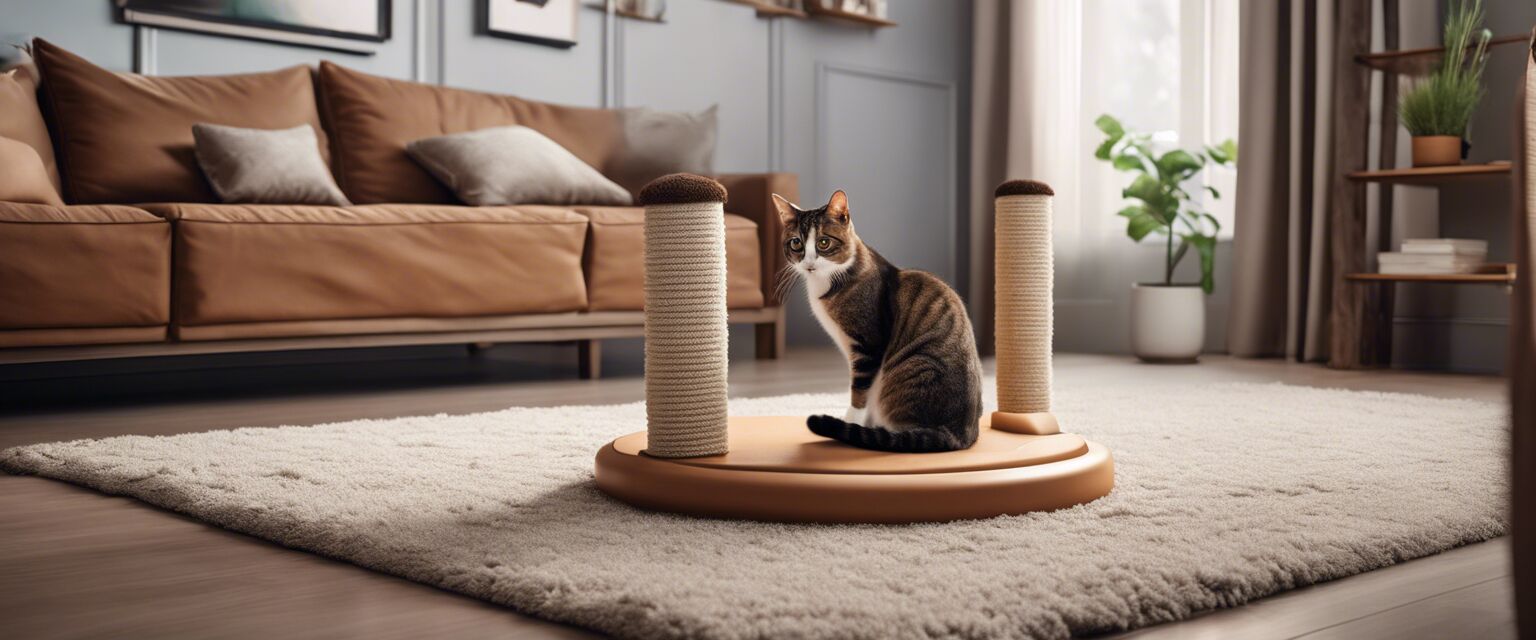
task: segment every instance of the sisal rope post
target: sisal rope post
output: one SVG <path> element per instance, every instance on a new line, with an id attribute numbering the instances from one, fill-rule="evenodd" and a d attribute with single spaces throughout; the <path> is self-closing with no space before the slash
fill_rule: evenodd
<path id="1" fill-rule="evenodd" d="M 717 181 L 691 174 L 673 174 L 651 181 L 640 192 L 640 203 L 645 206 L 644 228 L 645 258 L 644 289 L 644 366 L 647 424 L 647 455 L 665 458 L 682 458 L 724 454 L 727 450 L 727 408 L 728 332 L 724 213 L 727 191 Z"/>
<path id="2" fill-rule="evenodd" d="M 1053 256 L 1051 226 L 1051 207 L 1054 191 L 1047 185 L 1037 181 L 1013 180 L 1000 184 L 995 193 L 995 321 L 998 410 L 991 417 L 992 427 L 1012 432 L 1045 435 L 1060 432 L 1059 424 L 1051 413 L 1053 308 Z"/>

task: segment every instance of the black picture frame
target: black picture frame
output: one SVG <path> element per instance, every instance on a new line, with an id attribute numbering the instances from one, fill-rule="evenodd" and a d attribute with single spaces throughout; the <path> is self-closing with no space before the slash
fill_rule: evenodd
<path id="1" fill-rule="evenodd" d="M 573 25 L 571 39 L 549 37 L 520 32 L 494 29 L 491 24 L 491 5 L 493 0 L 478 0 L 475 5 L 476 33 L 492 37 L 566 49 L 573 47 L 578 43 L 575 39 L 577 14 L 580 8 L 581 0 L 571 0 L 571 6 Z"/>
<path id="2" fill-rule="evenodd" d="M 164 0 L 116 0 L 119 21 L 129 24 L 137 24 L 175 30 L 216 35 L 241 39 L 285 44 L 365 55 L 375 54 L 375 45 L 391 39 L 393 0 L 376 0 L 378 19 L 373 33 L 342 31 L 298 24 L 229 17 L 177 7 L 177 3 Z"/>

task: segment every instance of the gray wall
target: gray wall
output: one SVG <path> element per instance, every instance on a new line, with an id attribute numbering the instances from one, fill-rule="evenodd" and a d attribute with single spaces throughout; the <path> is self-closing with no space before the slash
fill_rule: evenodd
<path id="1" fill-rule="evenodd" d="M 392 37 L 372 57 L 117 24 L 109 0 L 0 0 L 0 41 L 15 42 L 40 35 L 111 69 L 167 75 L 225 73 L 269 69 L 326 59 L 376 74 L 585 106 L 646 106 L 695 111 L 718 103 L 721 129 L 716 167 L 723 172 L 781 170 L 800 174 L 803 201 L 816 205 L 838 188 L 848 191 L 861 234 L 897 264 L 927 269 L 953 282 L 958 275 L 955 230 L 962 210 L 968 88 L 970 3 L 945 0 L 891 0 L 890 17 L 901 26 L 877 30 L 820 21 L 758 18 L 749 7 L 720 0 L 671 0 L 665 24 L 609 18 L 600 11 L 582 9 L 578 46 L 560 49 L 483 36 L 475 33 L 475 0 L 394 0 Z M 798 294 L 789 310 L 793 343 L 827 343 Z M 639 348 L 631 341 L 614 341 L 607 365 L 633 371 Z M 750 332 L 733 333 L 733 354 L 750 354 Z"/>

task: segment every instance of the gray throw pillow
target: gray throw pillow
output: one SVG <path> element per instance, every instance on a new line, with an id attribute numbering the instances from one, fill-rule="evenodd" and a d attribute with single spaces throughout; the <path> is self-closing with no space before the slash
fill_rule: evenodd
<path id="1" fill-rule="evenodd" d="M 633 202 L 630 193 L 541 133 L 524 126 L 504 126 L 417 140 L 407 144 L 409 155 L 453 191 L 465 203 L 476 206 L 529 204 L 572 205 L 628 205 Z"/>
<path id="2" fill-rule="evenodd" d="M 610 163 L 609 172 L 617 182 L 634 191 L 658 177 L 674 173 L 714 174 L 714 156 L 718 138 L 717 105 L 696 113 L 665 111 L 648 108 L 627 108 L 618 112 L 625 144 Z"/>
<path id="3" fill-rule="evenodd" d="M 337 185 L 320 153 L 318 138 L 309 124 L 278 130 L 251 129 L 209 124 L 194 124 L 193 129 L 196 159 L 214 191 L 224 203 L 277 204 L 304 204 L 345 206 L 351 204 Z"/>

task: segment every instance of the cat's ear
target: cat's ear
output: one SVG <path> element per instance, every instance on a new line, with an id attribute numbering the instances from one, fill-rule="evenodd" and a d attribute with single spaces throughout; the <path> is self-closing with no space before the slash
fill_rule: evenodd
<path id="1" fill-rule="evenodd" d="M 778 194 L 774 193 L 772 199 L 776 208 L 781 225 L 786 227 L 791 225 L 795 220 L 798 214 L 798 210 L 789 201 Z"/>
<path id="2" fill-rule="evenodd" d="M 831 197 L 827 206 L 827 215 L 832 218 L 840 222 L 846 223 L 849 218 L 849 213 L 847 197 L 843 191 L 837 190 Z"/>

